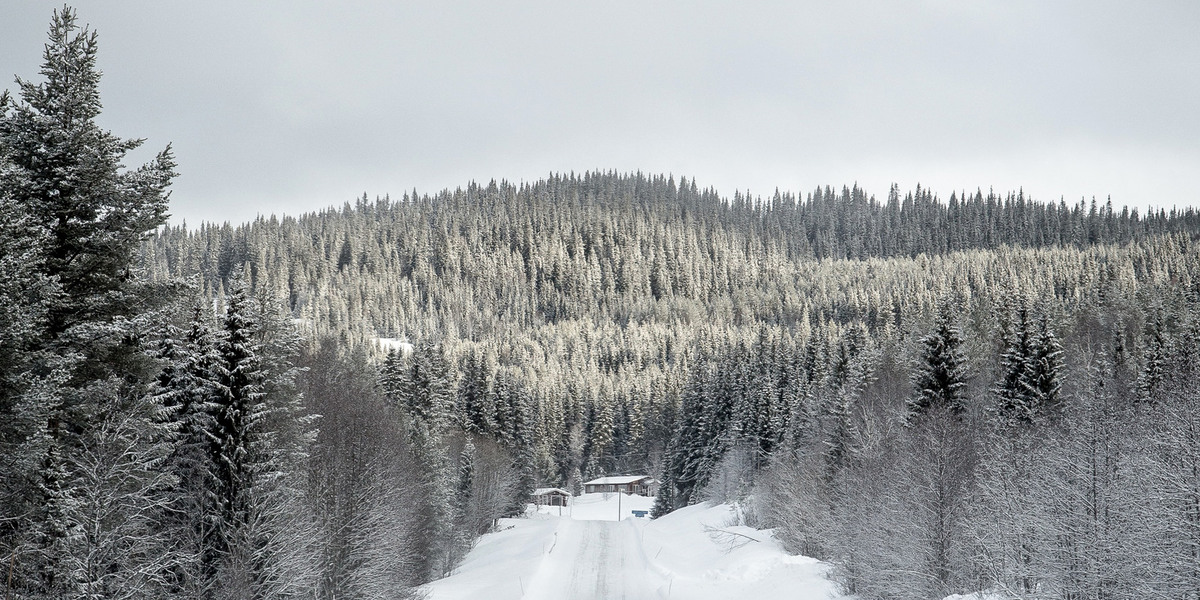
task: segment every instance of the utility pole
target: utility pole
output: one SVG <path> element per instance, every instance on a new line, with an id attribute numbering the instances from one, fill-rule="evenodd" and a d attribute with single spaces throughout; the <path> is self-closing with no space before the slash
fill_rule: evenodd
<path id="1" fill-rule="evenodd" d="M 618 493 L 618 517 L 617 521 L 619 522 L 621 519 L 621 498 L 623 494 L 623 491 L 622 493 L 618 487 L 617 495 Z"/>

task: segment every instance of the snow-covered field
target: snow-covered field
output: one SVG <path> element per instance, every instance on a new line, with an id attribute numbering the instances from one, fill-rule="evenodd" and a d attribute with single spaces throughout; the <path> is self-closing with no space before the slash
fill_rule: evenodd
<path id="1" fill-rule="evenodd" d="M 431 600 L 599 599 L 603 598 L 708 600 L 750 598 L 757 600 L 823 600 L 839 597 L 834 586 L 825 576 L 826 566 L 818 560 L 786 553 L 767 531 L 732 525 L 736 510 L 728 505 L 687 507 L 655 520 L 632 517 L 631 510 L 649 510 L 654 499 L 637 496 L 620 497 L 621 519 L 618 523 L 618 500 L 615 494 L 584 494 L 558 516 L 558 507 L 541 507 L 540 511 L 531 510 L 528 518 L 503 520 L 500 531 L 484 536 L 453 575 L 425 586 Z"/>

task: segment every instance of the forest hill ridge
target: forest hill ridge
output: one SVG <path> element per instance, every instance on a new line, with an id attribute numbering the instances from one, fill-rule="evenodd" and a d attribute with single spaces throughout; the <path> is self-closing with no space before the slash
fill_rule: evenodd
<path id="1" fill-rule="evenodd" d="M 942 202 L 923 189 L 877 203 L 857 189 L 814 192 L 802 201 L 783 193 L 769 200 L 726 199 L 671 177 L 591 173 L 522 184 L 475 185 L 431 195 L 369 201 L 295 218 L 263 219 L 238 227 L 165 228 L 147 247 L 149 268 L 161 278 L 199 274 L 207 293 L 219 292 L 230 274 L 240 271 L 252 287 L 285 297 L 292 313 L 313 323 L 313 335 L 362 345 L 373 336 L 414 340 L 413 355 L 383 361 L 388 400 L 517 453 L 525 481 L 562 486 L 613 471 L 661 474 L 660 513 L 714 495 L 757 493 L 764 517 L 795 550 L 817 557 L 847 556 L 835 572 L 863 597 L 931 597 L 979 589 L 986 580 L 1009 586 L 1110 586 L 1099 579 L 1070 584 L 1075 562 L 1011 546 L 1018 533 L 983 528 L 1008 513 L 1049 533 L 1077 518 L 1047 504 L 1077 482 L 1013 460 L 1014 444 L 1036 460 L 1061 461 L 1083 450 L 1080 424 L 1128 409 L 1141 411 L 1133 423 L 1163 419 L 1164 399 L 1186 388 L 1197 289 L 1196 216 L 1192 210 L 1138 214 L 1104 205 L 1035 202 L 1020 195 L 973 195 Z M 992 498 L 992 493 L 1035 471 L 1039 482 L 1017 498 Z M 1118 445 L 1104 460 L 1131 465 L 1151 458 Z M 1075 549 L 1090 562 L 1108 546 L 1083 539 Z M 1099 410 L 1092 399 L 1100 383 L 1117 407 Z M 983 513 L 965 511 L 965 497 L 990 498 Z M 1145 440 L 1137 428 L 1113 430 L 1114 440 Z M 937 498 L 898 492 L 907 488 L 939 490 Z M 919 516 L 931 512 L 945 516 L 936 530 Z M 1028 559 L 1035 574 L 988 565 L 1017 565 Z M 1060 444 L 1032 443 L 1045 427 Z M 399 386 L 404 370 L 425 385 Z M 1162 518 L 1166 503 L 1138 508 Z M 1169 473 L 1176 468 L 1164 463 L 1139 473 Z M 1116 491 L 1126 484 L 1112 480 L 1093 489 Z M 1156 581 L 1187 581 L 1180 570 Z M 1165 489 L 1156 497 L 1167 503 L 1180 496 Z M 1149 564 L 1142 554 L 1119 567 Z M 944 478 L 928 480 L 940 463 Z"/>

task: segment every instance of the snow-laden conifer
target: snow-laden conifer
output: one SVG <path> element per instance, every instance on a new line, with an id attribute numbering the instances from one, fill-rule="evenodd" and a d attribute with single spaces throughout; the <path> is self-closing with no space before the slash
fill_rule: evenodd
<path id="1" fill-rule="evenodd" d="M 931 410 L 946 410 L 960 415 L 966 411 L 968 370 L 960 331 L 954 324 L 948 307 L 944 307 L 939 314 L 932 331 L 920 339 L 920 354 L 917 367 L 912 379 L 914 393 L 908 401 L 909 419 L 916 419 Z"/>

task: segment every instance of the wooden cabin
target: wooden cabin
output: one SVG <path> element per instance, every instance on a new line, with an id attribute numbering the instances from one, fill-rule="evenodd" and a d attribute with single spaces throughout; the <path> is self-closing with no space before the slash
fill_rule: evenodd
<path id="1" fill-rule="evenodd" d="M 560 488 L 539 488 L 533 491 L 532 499 L 535 504 L 541 506 L 567 506 L 572 495 L 571 493 Z"/>
<path id="2" fill-rule="evenodd" d="M 653 496 L 657 490 L 657 483 L 652 477 L 646 476 L 631 475 L 629 476 L 612 476 L 599 478 L 583 483 L 585 493 L 603 493 L 620 492 L 645 496 Z"/>

